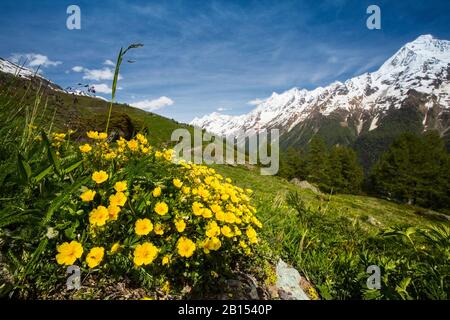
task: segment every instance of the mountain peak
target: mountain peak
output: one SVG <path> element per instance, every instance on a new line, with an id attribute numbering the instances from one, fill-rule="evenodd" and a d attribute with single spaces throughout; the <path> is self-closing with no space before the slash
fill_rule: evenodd
<path id="1" fill-rule="evenodd" d="M 429 34 L 425 34 L 427 35 L 422 35 L 413 41 L 406 44 L 402 49 L 406 48 L 418 54 L 427 55 L 432 55 L 441 60 L 450 60 L 450 41 L 438 39 Z"/>
<path id="2" fill-rule="evenodd" d="M 377 128 L 379 122 L 390 109 L 400 109 L 412 91 L 422 95 L 428 101 L 423 104 L 427 110 L 435 105 L 435 96 L 441 95 L 448 96 L 450 85 L 450 41 L 438 39 L 429 34 L 425 34 L 404 45 L 376 71 L 351 78 L 343 82 L 336 81 L 325 87 L 318 87 L 312 90 L 293 88 L 284 92 L 272 94 L 249 113 L 238 116 L 230 116 L 214 114 L 193 120 L 191 124 L 201 127 L 211 132 L 224 136 L 231 135 L 241 130 L 258 130 L 266 128 L 279 128 L 284 133 L 289 132 L 295 127 L 316 117 L 327 117 L 334 112 L 333 118 L 339 115 L 349 115 L 341 119 L 339 125 L 346 126 L 357 124 L 354 130 L 358 135 L 365 130 L 370 131 Z M 440 101 L 441 105 L 446 109 L 450 100 L 446 98 Z M 347 122 L 353 116 L 353 122 Z"/>

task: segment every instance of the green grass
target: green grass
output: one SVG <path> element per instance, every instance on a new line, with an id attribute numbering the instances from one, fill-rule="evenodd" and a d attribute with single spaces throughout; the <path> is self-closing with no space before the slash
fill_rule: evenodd
<path id="1" fill-rule="evenodd" d="M 60 91 L 52 90 L 44 86 L 40 88 L 39 83 L 22 79 L 15 79 L 10 75 L 0 73 L 0 102 L 3 106 L 7 104 L 9 110 L 19 109 L 26 105 L 31 106 L 36 102 L 36 97 L 40 95 L 40 110 L 44 110 L 44 105 L 47 104 L 43 117 L 42 123 L 47 124 L 53 123 L 52 131 L 66 132 L 70 129 L 76 131 L 72 137 L 76 139 L 85 139 L 85 132 L 89 130 L 105 131 L 107 116 L 109 106 L 109 102 L 97 98 L 82 96 L 77 96 Z M 121 134 L 129 137 L 135 133 L 145 131 L 153 145 L 169 144 L 172 131 L 178 128 L 184 128 L 194 132 L 192 127 L 164 117 L 124 104 L 114 103 L 112 108 L 110 129 L 119 130 Z M 21 111 L 22 116 L 25 111 Z"/>
<path id="2" fill-rule="evenodd" d="M 437 223 L 415 213 L 419 208 L 396 203 L 372 197 L 364 196 L 340 194 L 336 195 L 318 195 L 310 190 L 302 189 L 277 176 L 263 176 L 259 174 L 259 169 L 255 168 L 250 168 L 227 166 L 215 165 L 214 167 L 223 175 L 230 178 L 242 187 L 254 189 L 255 193 L 254 197 L 260 203 L 264 203 L 278 199 L 284 199 L 289 192 L 295 191 L 299 192 L 308 207 L 315 210 L 327 210 L 335 214 L 342 214 L 350 218 L 358 218 L 369 229 L 377 229 L 384 227 L 401 224 L 405 224 L 417 226 L 422 226 Z M 380 227 L 374 226 L 367 221 L 367 216 L 372 216 L 381 223 Z"/>
<path id="3" fill-rule="evenodd" d="M 264 225 L 263 233 L 272 250 L 292 264 L 309 280 L 316 286 L 322 298 L 327 299 L 409 299 L 413 298 L 448 299 L 449 262 L 448 264 L 450 238 L 449 223 L 437 222 L 415 214 L 420 208 L 398 204 L 372 197 L 340 194 L 336 195 L 316 194 L 310 190 L 304 190 L 276 176 L 261 176 L 256 168 L 224 166 L 215 165 L 216 170 L 223 175 L 230 178 L 239 186 L 253 189 L 259 216 Z M 382 273 L 382 290 L 369 290 L 366 285 L 367 276 L 366 268 L 373 264 L 380 266 Z M 370 216 L 380 223 L 374 225 L 368 222 Z"/>

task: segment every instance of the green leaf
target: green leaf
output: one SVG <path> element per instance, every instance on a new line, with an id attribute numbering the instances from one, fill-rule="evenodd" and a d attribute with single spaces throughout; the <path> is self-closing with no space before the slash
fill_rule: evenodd
<path id="1" fill-rule="evenodd" d="M 36 183 L 40 181 L 44 178 L 49 174 L 52 172 L 53 166 L 54 165 L 50 165 L 50 166 L 46 168 L 32 178 L 32 181 Z"/>
<path id="2" fill-rule="evenodd" d="M 44 218 L 41 223 L 41 226 L 45 227 L 51 219 L 54 213 L 63 203 L 66 200 L 77 190 L 90 178 L 88 177 L 85 178 L 75 183 L 70 185 L 69 187 L 62 191 L 60 195 L 53 200 Z"/>
<path id="3" fill-rule="evenodd" d="M 18 154 L 18 168 L 20 177 L 22 181 L 24 181 L 28 182 L 31 176 L 31 168 L 24 158 L 19 152 Z"/>
<path id="4" fill-rule="evenodd" d="M 68 166 L 67 168 L 63 169 L 63 173 L 66 174 L 71 172 L 79 167 L 84 161 L 85 160 L 82 160 L 78 161 L 73 164 Z"/>
<path id="5" fill-rule="evenodd" d="M 47 136 L 43 130 L 41 134 L 47 150 L 48 159 L 55 169 L 55 170 L 58 174 L 62 173 L 60 171 L 60 163 L 52 146 Z"/>

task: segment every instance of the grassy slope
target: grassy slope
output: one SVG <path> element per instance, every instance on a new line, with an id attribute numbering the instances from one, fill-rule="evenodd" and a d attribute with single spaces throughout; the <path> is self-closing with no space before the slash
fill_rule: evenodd
<path id="1" fill-rule="evenodd" d="M 0 72 L 0 103 L 3 105 L 7 104 L 11 110 L 15 110 L 27 106 L 32 107 L 36 101 L 37 93 L 42 94 L 39 107 L 39 113 L 45 109 L 42 123 L 49 125 L 53 122 L 53 131 L 65 131 L 69 129 L 76 130 L 74 137 L 82 137 L 87 130 L 104 130 L 109 103 L 103 100 L 95 98 L 75 95 L 49 89 L 44 86 L 40 87 L 38 83 L 16 78 Z M 111 128 L 119 129 L 127 135 L 137 131 L 149 130 L 148 134 L 153 144 L 169 143 L 172 132 L 178 128 L 185 128 L 192 131 L 192 127 L 182 124 L 170 119 L 123 104 L 114 104 L 111 119 Z M 25 113 L 24 108 L 21 113 Z"/>
<path id="2" fill-rule="evenodd" d="M 384 200 L 366 196 L 348 195 L 326 195 L 320 196 L 309 190 L 302 189 L 288 182 L 284 179 L 274 176 L 261 176 L 257 169 L 248 170 L 246 167 L 218 166 L 214 167 L 222 174 L 230 178 L 242 187 L 250 188 L 255 191 L 254 198 L 260 204 L 264 204 L 268 201 L 283 200 L 289 191 L 298 191 L 308 206 L 313 209 L 326 209 L 329 213 L 342 214 L 352 218 L 359 218 L 363 224 L 367 229 L 375 229 L 379 228 L 367 222 L 367 217 L 372 216 L 382 224 L 381 227 L 385 227 L 399 224 L 418 225 L 425 225 L 433 222 L 425 218 L 414 213 L 417 208 L 391 202 Z"/>

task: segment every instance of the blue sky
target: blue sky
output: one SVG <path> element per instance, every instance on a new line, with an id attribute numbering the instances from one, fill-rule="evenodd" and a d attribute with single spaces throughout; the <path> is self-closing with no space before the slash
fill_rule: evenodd
<path id="1" fill-rule="evenodd" d="M 431 34 L 438 38 L 450 39 L 450 0 L 405 1 L 353 0 L 297 1 L 210 1 L 206 0 L 140 1 L 97 1 L 1 0 L 0 5 L 0 58 L 27 58 L 35 64 L 41 64 L 44 76 L 64 87 L 75 85 L 80 82 L 96 85 L 106 98 L 111 82 L 111 66 L 104 62 L 108 60 L 114 61 L 120 47 L 137 42 L 144 43 L 144 47 L 130 52 L 127 58 L 137 61 L 132 64 L 125 63 L 122 68 L 117 100 L 150 108 L 161 107 L 153 112 L 188 123 L 195 116 L 199 116 L 218 110 L 228 114 L 242 114 L 254 108 L 251 102 L 294 87 L 310 89 L 376 69 L 404 44 L 422 34 Z M 382 30 L 368 30 L 366 26 L 366 9 L 372 3 L 381 7 Z M 66 25 L 66 9 L 71 3 L 81 7 L 81 30 L 67 30 Z"/>

